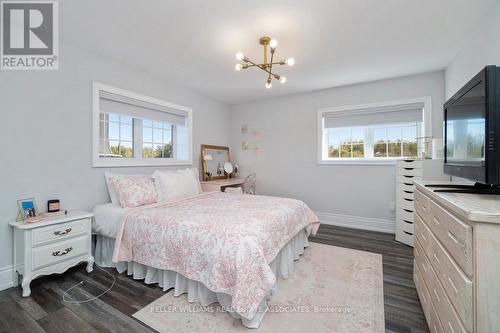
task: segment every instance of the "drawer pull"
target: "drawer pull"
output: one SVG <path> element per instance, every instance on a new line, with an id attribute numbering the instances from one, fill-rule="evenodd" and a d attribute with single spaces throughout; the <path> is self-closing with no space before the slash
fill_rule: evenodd
<path id="1" fill-rule="evenodd" d="M 438 301 L 438 302 L 442 302 L 441 301 L 435 288 L 433 288 L 433 291 Z"/>
<path id="2" fill-rule="evenodd" d="M 458 240 L 455 236 L 454 234 L 449 231 L 448 230 L 448 235 L 456 244 L 460 245 L 459 241 Z"/>
<path id="3" fill-rule="evenodd" d="M 413 211 L 412 210 L 404 209 L 403 210 L 409 213 L 413 213 Z"/>
<path id="4" fill-rule="evenodd" d="M 409 221 L 403 219 L 403 221 L 409 224 L 413 224 L 413 222 Z"/>
<path id="5" fill-rule="evenodd" d="M 72 228 L 68 228 L 63 231 L 54 231 L 54 235 L 58 236 L 65 235 L 71 232 L 72 230 Z"/>
<path id="6" fill-rule="evenodd" d="M 407 186 L 411 186 L 414 184 L 410 183 L 402 183 Z"/>
<path id="7" fill-rule="evenodd" d="M 457 293 L 458 295 L 458 290 L 450 277 L 451 276 L 448 276 L 448 280 L 453 289 L 456 295 Z"/>
<path id="8" fill-rule="evenodd" d="M 440 264 L 440 261 L 437 256 L 436 253 L 433 253 L 433 257 L 434 257 L 438 264 Z"/>
<path id="9" fill-rule="evenodd" d="M 73 247 L 68 247 L 70 248 L 66 248 L 63 252 L 59 251 L 56 251 L 52 252 L 52 256 L 63 256 L 67 254 L 73 250 Z"/>
<path id="10" fill-rule="evenodd" d="M 406 167 L 403 169 L 408 170 L 414 170 L 414 168 Z"/>
<path id="11" fill-rule="evenodd" d="M 404 190 L 405 193 L 409 194 L 413 194 L 415 192 L 411 191 Z"/>
<path id="12" fill-rule="evenodd" d="M 407 234 L 408 235 L 413 236 L 413 234 L 403 230 L 403 232 Z"/>
<path id="13" fill-rule="evenodd" d="M 404 200 L 413 202 L 413 199 L 404 198 Z"/>
<path id="14" fill-rule="evenodd" d="M 414 178 L 414 176 L 407 175 L 403 175 L 403 177 L 408 178 Z"/>

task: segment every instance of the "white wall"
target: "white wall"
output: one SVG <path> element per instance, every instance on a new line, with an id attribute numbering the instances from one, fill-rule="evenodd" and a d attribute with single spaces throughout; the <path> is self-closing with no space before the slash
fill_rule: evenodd
<path id="1" fill-rule="evenodd" d="M 469 81 L 474 76 L 483 68 L 487 65 L 495 65 L 500 66 L 500 3 L 497 1 L 495 6 L 493 6 L 478 28 L 471 33 L 468 39 L 461 48 L 460 52 L 456 56 L 452 62 L 446 69 L 446 99 L 450 97 Z"/>
<path id="2" fill-rule="evenodd" d="M 389 207 L 395 199 L 395 166 L 339 165 L 317 165 L 317 112 L 319 108 L 377 102 L 427 96 L 431 96 L 433 108 L 433 132 L 436 137 L 442 137 L 442 107 L 444 100 L 444 73 L 443 71 L 336 88 L 261 101 L 232 107 L 231 120 L 231 139 L 233 150 L 233 160 L 241 164 L 243 174 L 257 172 L 257 189 L 260 194 L 278 195 L 297 198 L 306 202 L 314 211 L 322 213 L 320 219 L 335 219 L 340 223 L 362 226 L 366 228 L 389 231 L 394 229 L 394 216 Z M 242 124 L 247 124 L 250 134 L 246 136 L 252 145 L 262 148 L 260 156 L 255 157 L 251 150 L 241 151 L 241 142 L 244 138 L 239 131 Z M 261 138 L 255 143 L 252 137 L 252 130 L 261 132 Z"/>
<path id="3" fill-rule="evenodd" d="M 91 161 L 91 84 L 93 80 L 193 108 L 195 165 L 198 166 L 200 143 L 224 145 L 229 145 L 227 129 L 229 124 L 228 106 L 180 88 L 179 83 L 173 80 L 169 84 L 115 62 L 93 55 L 67 44 L 62 44 L 60 52 L 60 71 L 1 71 L 0 76 L 0 113 L 2 118 L 0 132 L 1 156 L 0 173 L 0 289 L 11 277 L 9 269 L 12 264 L 11 245 L 11 232 L 8 222 L 15 219 L 17 212 L 16 199 L 35 196 L 41 210 L 46 209 L 47 199 L 60 198 L 63 209 L 91 209 L 95 204 L 107 202 L 109 199 L 105 185 L 102 168 L 92 168 Z M 122 168 L 118 172 L 152 172 L 153 168 Z"/>

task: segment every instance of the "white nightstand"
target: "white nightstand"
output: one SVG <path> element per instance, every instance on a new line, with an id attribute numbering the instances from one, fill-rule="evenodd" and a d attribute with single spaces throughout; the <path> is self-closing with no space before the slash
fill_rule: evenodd
<path id="1" fill-rule="evenodd" d="M 69 268 L 83 261 L 87 262 L 86 270 L 90 273 L 93 269 L 94 258 L 91 253 L 91 222 L 94 214 L 82 211 L 68 211 L 67 215 L 60 215 L 44 221 L 27 224 L 20 222 L 10 222 L 14 230 L 13 254 L 14 270 L 14 285 L 18 286 L 18 273 L 22 275 L 23 297 L 27 297 L 31 294 L 30 285 L 31 281 L 38 276 L 64 272 Z"/>

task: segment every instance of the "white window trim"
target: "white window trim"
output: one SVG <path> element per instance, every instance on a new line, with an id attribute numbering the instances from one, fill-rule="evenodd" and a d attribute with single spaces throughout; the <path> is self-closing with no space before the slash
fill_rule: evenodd
<path id="1" fill-rule="evenodd" d="M 192 108 L 187 107 L 164 101 L 151 97 L 139 94 L 93 81 L 92 84 L 92 123 L 92 153 L 93 167 L 119 167 L 142 166 L 193 166 L 193 131 Z M 99 91 L 104 91 L 151 103 L 186 112 L 187 114 L 188 138 L 188 160 L 181 160 L 162 158 L 152 159 L 154 158 L 143 159 L 140 153 L 141 158 L 113 158 L 105 159 L 99 157 L 99 120 L 100 122 L 99 95 Z M 135 150 L 133 155 L 137 156 Z"/>
<path id="2" fill-rule="evenodd" d="M 317 125 L 318 129 L 317 136 L 317 163 L 321 165 L 395 165 L 399 158 L 383 158 L 385 159 L 375 158 L 371 159 L 367 158 L 362 158 L 358 159 L 350 158 L 334 160 L 323 160 L 323 148 L 325 145 L 325 137 L 323 129 L 323 115 L 326 113 L 357 110 L 361 109 L 372 108 L 388 107 L 400 105 L 406 105 L 416 103 L 423 103 L 424 105 L 423 119 L 424 127 L 424 136 L 432 136 L 432 98 L 429 96 L 415 98 L 389 101 L 354 105 L 335 107 L 322 108 L 317 111 Z"/>

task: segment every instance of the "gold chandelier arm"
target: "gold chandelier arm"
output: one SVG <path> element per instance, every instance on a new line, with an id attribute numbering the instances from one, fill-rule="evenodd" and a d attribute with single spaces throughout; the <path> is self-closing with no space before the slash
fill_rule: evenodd
<path id="1" fill-rule="evenodd" d="M 270 82 L 272 80 L 271 75 L 275 76 L 274 75 L 272 72 L 273 61 L 275 50 L 276 49 L 271 49 L 271 57 L 269 67 L 269 73 L 267 81 Z"/>
<path id="2" fill-rule="evenodd" d="M 244 57 L 244 61 L 247 63 L 249 63 L 252 65 L 248 65 L 247 68 L 252 67 L 256 67 L 264 71 L 270 75 L 271 75 L 274 77 L 278 76 L 278 77 L 280 76 L 276 74 L 271 72 L 271 70 L 268 70 L 267 67 L 270 64 L 264 65 L 266 64 L 257 64 L 250 60 L 251 59 L 245 58 Z"/>

